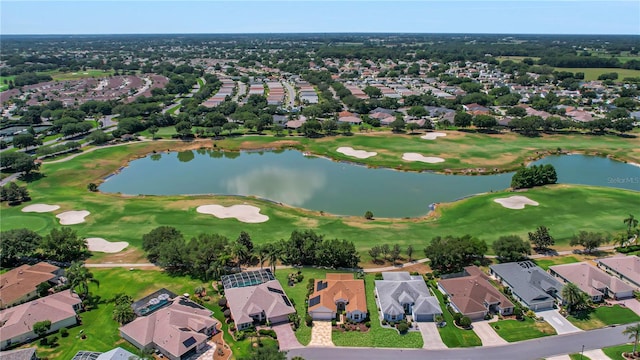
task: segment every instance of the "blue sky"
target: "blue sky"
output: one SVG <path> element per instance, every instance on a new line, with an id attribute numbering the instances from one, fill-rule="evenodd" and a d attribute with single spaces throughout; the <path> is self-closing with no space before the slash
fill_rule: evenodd
<path id="1" fill-rule="evenodd" d="M 640 0 L 615 1 L 574 1 L 562 0 L 530 1 L 526 0 L 514 1 L 417 1 L 306 1 L 156 1 L 62 1 L 0 0 L 0 34 L 124 34 L 147 33 L 256 33 L 337 32 L 408 32 L 431 33 L 505 33 L 528 34 L 640 34 Z"/>

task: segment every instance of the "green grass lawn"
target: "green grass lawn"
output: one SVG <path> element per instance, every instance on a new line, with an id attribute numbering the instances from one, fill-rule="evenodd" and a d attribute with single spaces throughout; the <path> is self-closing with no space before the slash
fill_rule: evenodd
<path id="1" fill-rule="evenodd" d="M 491 324 L 495 331 L 504 339 L 509 342 L 514 342 L 548 336 L 557 334 L 554 328 L 546 322 L 538 322 L 530 318 L 525 318 L 525 321 L 511 320 L 501 320 Z"/>
<path id="2" fill-rule="evenodd" d="M 533 260 L 536 264 L 546 271 L 550 266 L 580 262 L 580 260 L 572 256 L 563 256 L 561 257 L 547 258 L 543 259 L 539 259 Z"/>
<path id="3" fill-rule="evenodd" d="M 578 353 L 573 353 L 575 354 L 569 354 L 570 359 L 573 360 L 590 360 L 590 358 L 586 356 L 582 355 Z"/>
<path id="4" fill-rule="evenodd" d="M 624 344 L 626 345 L 621 345 L 604 348 L 602 349 L 605 354 L 606 355 L 613 360 L 626 360 L 622 355 L 622 353 L 626 352 L 630 352 L 634 349 L 632 344 Z"/>
<path id="5" fill-rule="evenodd" d="M 51 76 L 54 81 L 60 81 L 77 80 L 85 78 L 98 77 L 107 77 L 113 74 L 113 70 L 104 71 L 102 70 L 88 69 L 84 71 L 80 70 L 76 71 L 61 72 L 57 70 L 53 71 L 42 72 Z"/>
<path id="6" fill-rule="evenodd" d="M 52 349 L 48 347 L 37 345 L 37 341 L 32 344 L 38 346 L 38 354 L 41 358 L 45 356 L 51 359 L 71 359 L 78 350 L 107 351 L 116 346 L 120 346 L 136 354 L 136 349 L 126 341 L 120 338 L 118 329 L 119 325 L 112 319 L 113 305 L 107 301 L 119 293 L 124 293 L 131 295 L 134 299 L 138 299 L 164 287 L 177 294 L 188 293 L 193 293 L 194 288 L 199 285 L 204 285 L 207 289 L 211 289 L 210 285 L 185 277 L 173 277 L 163 272 L 157 271 L 146 271 L 138 270 L 130 271 L 120 268 L 112 269 L 90 269 L 100 284 L 99 288 L 91 285 L 91 292 L 100 299 L 97 308 L 80 314 L 82 325 L 69 329 L 69 336 L 65 338 L 59 336 L 59 346 Z M 88 337 L 83 340 L 78 337 L 81 330 Z"/>
<path id="7" fill-rule="evenodd" d="M 448 311 L 444 303 L 442 294 L 436 289 L 430 288 L 435 295 L 437 297 L 441 307 L 444 319 L 447 324 L 446 326 L 438 329 L 441 337 L 445 345 L 450 348 L 459 347 L 466 347 L 481 346 L 482 344 L 480 339 L 473 330 L 465 330 L 458 328 L 455 326 L 452 314 Z"/>
<path id="8" fill-rule="evenodd" d="M 33 203 L 59 204 L 62 208 L 56 212 L 85 209 L 91 212 L 85 223 L 72 226 L 81 236 L 105 238 L 109 240 L 127 241 L 134 247 L 140 247 L 142 235 L 161 225 L 175 226 L 189 238 L 203 232 L 216 232 L 234 239 L 242 231 L 250 232 L 256 244 L 287 238 L 294 229 L 311 228 L 329 237 L 353 240 L 364 262 L 370 261 L 367 252 L 374 244 L 397 243 L 403 248 L 412 243 L 417 250 L 413 257 L 423 256 L 421 250 L 430 239 L 437 236 L 472 234 L 490 243 L 501 236 L 515 234 L 525 237 L 539 225 L 546 225 L 556 240 L 556 249 L 568 248 L 568 242 L 578 228 L 587 231 L 621 231 L 625 229 L 622 220 L 640 200 L 640 193 L 610 188 L 558 185 L 528 190 L 525 195 L 541 204 L 536 207 L 529 207 L 517 211 L 504 208 L 494 202 L 494 198 L 513 195 L 501 192 L 482 195 L 449 204 L 441 204 L 433 217 L 418 219 L 379 219 L 367 221 L 359 217 L 336 217 L 321 213 L 292 208 L 257 199 L 219 196 L 145 196 L 125 197 L 114 194 L 91 193 L 85 189 L 89 182 L 97 182 L 123 165 L 134 155 L 153 151 L 162 151 L 179 146 L 199 146 L 195 144 L 177 142 L 148 142 L 101 149 L 81 155 L 70 161 L 40 166 L 43 178 L 27 184 Z M 214 203 L 225 205 L 236 204 L 240 201 L 260 207 L 271 220 L 260 224 L 249 224 L 230 219 L 220 219 L 195 212 L 196 206 Z M 12 207 L 2 204 L 2 230 L 27 227 L 44 235 L 58 225 L 54 213 L 21 213 L 22 206 Z M 229 143 L 217 140 L 218 148 L 228 148 Z M 258 144 L 271 137 L 257 137 Z"/>
<path id="9" fill-rule="evenodd" d="M 596 80 L 600 75 L 613 72 L 618 73 L 619 77 L 617 81 L 622 81 L 626 77 L 640 77 L 640 70 L 627 69 L 617 68 L 559 68 L 559 67 L 554 69 L 557 71 L 567 71 L 575 73 L 578 72 L 583 72 L 585 75 L 585 80 L 589 81 L 592 80 Z"/>
<path id="10" fill-rule="evenodd" d="M 579 328 L 585 330 L 589 330 L 604 327 L 608 325 L 626 324 L 634 322 L 640 321 L 640 317 L 631 310 L 617 305 L 613 306 L 601 306 L 589 311 L 582 312 L 575 315 L 570 315 L 567 319 L 573 324 Z"/>
<path id="11" fill-rule="evenodd" d="M 370 320 L 371 326 L 368 332 L 344 332 L 334 331 L 332 334 L 332 340 L 336 346 L 374 347 L 395 348 L 421 348 L 423 345 L 423 340 L 419 331 L 409 332 L 403 335 L 399 334 L 395 329 L 383 328 L 380 324 L 380 318 L 374 292 L 375 286 L 375 276 L 371 274 L 365 276 L 365 288 L 367 299 L 367 306 L 370 316 Z"/>
<path id="12" fill-rule="evenodd" d="M 3 91 L 8 90 L 9 86 L 8 82 L 15 79 L 15 76 L 0 76 L 0 91 Z"/>

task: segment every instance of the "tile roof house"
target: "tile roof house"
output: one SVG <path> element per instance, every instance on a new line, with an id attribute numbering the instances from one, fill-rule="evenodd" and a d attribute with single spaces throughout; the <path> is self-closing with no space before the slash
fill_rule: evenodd
<path id="1" fill-rule="evenodd" d="M 640 291 L 640 257 L 636 256 L 614 256 L 609 258 L 597 259 L 596 261 L 597 265 L 602 268 L 615 274 L 623 280 L 628 282 L 633 285 Z"/>
<path id="2" fill-rule="evenodd" d="M 234 275 L 223 276 L 222 280 L 225 285 L 225 294 L 232 317 L 238 329 L 242 330 L 250 327 L 257 323 L 264 321 L 268 321 L 272 324 L 276 324 L 290 321 L 288 315 L 297 312 L 284 292 L 278 280 L 273 279 L 272 275 L 269 277 L 264 277 L 259 274 L 270 272 L 265 270 L 259 270 L 241 273 L 250 280 L 243 282 L 239 282 L 235 285 L 230 282 L 226 281 L 228 277 Z M 251 281 L 252 275 L 257 273 L 259 275 L 257 279 Z"/>
<path id="3" fill-rule="evenodd" d="M 316 280 L 314 287 L 314 291 L 309 297 L 309 307 L 308 311 L 314 320 L 331 320 L 335 318 L 337 312 L 345 311 L 346 318 L 356 322 L 362 322 L 367 317 L 367 309 L 364 280 L 360 279 L 354 279 L 352 274 L 335 274 L 328 273 L 325 280 Z"/>
<path id="4" fill-rule="evenodd" d="M 63 270 L 58 267 L 45 262 L 41 262 L 34 265 L 23 265 L 0 275 L 0 308 L 5 308 L 17 304 L 22 303 L 37 297 L 37 286 L 47 281 L 53 285 L 57 285 L 63 280 L 59 277 L 63 274 Z"/>
<path id="5" fill-rule="evenodd" d="M 621 280 L 608 274 L 601 270 L 585 262 L 576 263 L 552 266 L 549 269 L 550 274 L 561 279 L 566 283 L 570 282 L 576 285 L 584 292 L 595 302 L 603 301 L 606 296 L 618 299 L 633 297 L 634 288 Z"/>
<path id="6" fill-rule="evenodd" d="M 139 360 L 139 357 L 132 353 L 126 350 L 119 347 L 117 347 L 109 351 L 103 353 L 99 352 L 85 351 L 81 351 L 77 352 L 71 360 Z"/>
<path id="7" fill-rule="evenodd" d="M 435 316 L 442 314 L 438 300 L 429 291 L 424 280 L 421 276 L 412 276 L 407 272 L 382 272 L 383 280 L 375 280 L 375 291 L 378 305 L 381 310 L 384 319 L 388 321 L 399 321 L 404 319 L 405 315 L 411 315 L 414 321 L 434 321 Z"/>
<path id="8" fill-rule="evenodd" d="M 211 335 L 217 332 L 218 321 L 211 317 L 213 313 L 209 310 L 182 296 L 170 300 L 170 304 L 138 318 L 120 328 L 120 335 L 139 349 L 146 349 L 155 348 L 171 360 L 177 360 L 187 358 L 203 348 Z"/>
<path id="9" fill-rule="evenodd" d="M 472 320 L 482 320 L 488 314 L 498 313 L 502 315 L 512 315 L 514 308 L 513 303 L 489 282 L 489 277 L 482 272 L 478 267 L 474 266 L 464 267 L 463 276 L 459 277 L 443 279 L 438 282 L 438 287 L 441 292 L 449 297 L 450 303 L 453 309 Z"/>
<path id="10" fill-rule="evenodd" d="M 77 321 L 76 313 L 80 308 L 82 303 L 78 295 L 69 291 L 63 291 L 58 293 L 51 295 L 0 311 L 0 349 L 5 349 L 10 346 L 28 341 L 37 338 L 36 334 L 32 330 L 34 324 L 41 321 L 49 320 L 52 324 L 49 333 L 56 331 L 64 327 L 68 327 L 76 325 Z"/>
<path id="11" fill-rule="evenodd" d="M 553 277 L 531 261 L 515 262 L 498 264 L 490 266 L 490 274 L 494 276 L 504 285 L 511 290 L 513 296 L 525 306 L 534 311 L 539 311 L 553 308 L 556 298 L 560 299 L 560 293 L 563 285 Z"/>
<path id="12" fill-rule="evenodd" d="M 29 347 L 31 348 L 17 349 L 8 351 L 4 351 L 0 352 L 0 360 L 37 360 L 36 349 L 35 347 Z"/>

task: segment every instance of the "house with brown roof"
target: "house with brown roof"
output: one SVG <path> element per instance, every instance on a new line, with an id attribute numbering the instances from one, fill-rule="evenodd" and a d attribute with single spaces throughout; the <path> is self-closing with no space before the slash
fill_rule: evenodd
<path id="1" fill-rule="evenodd" d="M 449 298 L 451 307 L 457 312 L 468 317 L 472 320 L 482 320 L 488 314 L 497 313 L 503 315 L 512 315 L 514 308 L 513 303 L 489 282 L 489 277 L 482 272 L 478 267 L 474 266 L 464 267 L 463 276 L 443 279 L 438 282 L 438 289 Z"/>
<path id="2" fill-rule="evenodd" d="M 48 282 L 52 285 L 57 285 L 61 283 L 62 279 L 60 278 L 64 271 L 58 267 L 45 262 L 41 262 L 34 265 L 23 265 L 0 275 L 0 308 L 5 308 L 28 301 L 38 296 L 37 287 L 42 283 Z"/>
<path id="3" fill-rule="evenodd" d="M 596 260 L 597 265 L 601 268 L 614 274 L 625 281 L 636 287 L 637 290 L 640 290 L 640 257 L 636 256 L 622 256 L 615 256 Z"/>
<path id="4" fill-rule="evenodd" d="M 621 280 L 608 274 L 601 270 L 585 262 L 557 265 L 549 267 L 550 274 L 560 279 L 566 283 L 573 283 L 584 292 L 595 302 L 602 302 L 606 296 L 616 299 L 620 299 L 633 297 L 634 288 Z"/>
<path id="5" fill-rule="evenodd" d="M 174 360 L 186 359 L 205 347 L 210 336 L 216 333 L 219 322 L 213 318 L 211 311 L 182 296 L 169 299 L 169 305 L 156 309 L 152 312 L 147 312 L 145 316 L 141 316 L 120 328 L 120 335 L 139 349 L 156 349 L 169 359 Z"/>
<path id="6" fill-rule="evenodd" d="M 337 313 L 344 311 L 347 318 L 352 321 L 357 322 L 363 321 L 367 315 L 367 309 L 364 280 L 360 279 L 354 279 L 352 274 L 345 274 L 329 273 L 324 280 L 316 280 L 314 287 L 314 291 L 309 297 L 309 305 L 308 312 L 314 320 L 331 320 L 335 318 Z"/>
<path id="7" fill-rule="evenodd" d="M 0 352 L 0 360 L 38 360 L 36 353 L 36 347 L 29 347 L 31 348 L 17 349 L 8 351 L 4 351 Z"/>
<path id="8" fill-rule="evenodd" d="M 38 322 L 49 320 L 52 324 L 48 333 L 54 332 L 62 328 L 76 325 L 77 321 L 76 313 L 81 307 L 82 302 L 77 294 L 66 291 L 57 293 L 0 311 L 0 349 L 3 350 L 10 346 L 36 339 L 37 335 L 33 331 L 33 325 Z"/>

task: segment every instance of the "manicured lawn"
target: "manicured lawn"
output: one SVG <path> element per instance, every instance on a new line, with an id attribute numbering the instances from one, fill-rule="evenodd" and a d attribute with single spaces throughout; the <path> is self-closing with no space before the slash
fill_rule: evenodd
<path id="1" fill-rule="evenodd" d="M 38 346 L 38 355 L 42 357 L 46 356 L 52 359 L 71 359 L 78 350 L 105 351 L 112 349 L 114 345 L 123 347 L 135 354 L 137 350 L 127 342 L 120 338 L 118 329 L 119 325 L 112 319 L 113 305 L 107 301 L 119 293 L 124 293 L 131 295 L 134 299 L 138 299 L 158 289 L 164 287 L 177 294 L 188 293 L 193 293 L 194 288 L 200 284 L 211 290 L 209 284 L 203 284 L 199 281 L 184 277 L 173 277 L 163 272 L 157 271 L 146 271 L 138 270 L 130 271 L 120 268 L 113 269 L 90 269 L 96 279 L 100 282 L 100 286 L 91 285 L 91 290 L 94 295 L 100 297 L 97 308 L 80 314 L 83 324 L 69 329 L 69 336 L 65 338 L 59 336 L 59 346 L 52 349 L 33 343 Z M 88 337 L 83 340 L 78 337 L 81 330 Z"/>
<path id="2" fill-rule="evenodd" d="M 42 73 L 50 75 L 54 81 L 59 81 L 76 80 L 85 78 L 98 77 L 107 77 L 113 74 L 113 70 L 103 71 L 104 70 L 87 69 L 89 70 L 81 71 L 83 70 L 75 71 L 64 72 L 56 71 L 47 71 Z"/>
<path id="3" fill-rule="evenodd" d="M 621 345 L 610 347 L 604 348 L 602 349 L 605 354 L 606 355 L 613 360 L 626 360 L 622 355 L 622 353 L 626 352 L 630 352 L 634 349 L 632 344 L 627 344 L 625 345 Z"/>
<path id="4" fill-rule="evenodd" d="M 572 256 L 564 256 L 560 257 L 549 258 L 541 259 L 537 259 L 533 261 L 539 266 L 546 271 L 551 266 L 564 264 L 575 263 L 581 261 L 576 258 Z"/>
<path id="5" fill-rule="evenodd" d="M 640 321 L 640 317 L 631 310 L 617 305 L 613 306 L 601 306 L 587 312 L 582 312 L 578 314 L 569 316 L 567 319 L 573 324 L 579 328 L 585 330 L 589 330 L 604 327 L 608 325 L 626 324 L 634 322 Z"/>
<path id="6" fill-rule="evenodd" d="M 482 344 L 480 339 L 473 330 L 465 330 L 458 328 L 455 326 L 452 314 L 448 311 L 444 303 L 442 294 L 436 289 L 430 288 L 437 298 L 440 304 L 445 322 L 447 323 L 445 327 L 438 328 L 441 337 L 445 345 L 450 348 L 459 347 L 466 347 L 481 346 Z"/>
<path id="7" fill-rule="evenodd" d="M 561 185 L 533 189 L 526 192 L 526 196 L 540 203 L 539 206 L 516 210 L 507 209 L 495 203 L 492 199 L 512 195 L 511 193 L 499 192 L 477 196 L 453 203 L 439 205 L 433 217 L 417 219 L 379 219 L 367 221 L 360 217 L 336 217 L 316 212 L 293 208 L 255 199 L 219 196 L 146 196 L 124 197 L 117 194 L 91 193 L 85 189 L 90 182 L 98 183 L 133 157 L 153 151 L 164 152 L 168 149 L 193 149 L 212 142 L 155 141 L 107 148 L 83 154 L 67 162 L 41 165 L 44 177 L 27 184 L 33 203 L 59 204 L 62 208 L 55 213 L 71 210 L 87 210 L 91 212 L 85 223 L 72 226 L 82 236 L 104 237 L 108 240 L 127 241 L 134 247 L 140 247 L 142 235 L 161 225 L 175 226 L 189 238 L 206 231 L 219 233 L 233 239 L 242 231 L 248 231 L 256 244 L 287 238 L 294 229 L 312 228 L 330 238 L 348 239 L 354 242 L 364 262 L 370 261 L 367 251 L 374 245 L 398 243 L 403 249 L 411 243 L 416 250 L 413 257 L 419 258 L 427 241 L 436 236 L 473 234 L 490 243 L 502 235 L 518 234 L 524 238 L 539 225 L 546 225 L 556 240 L 556 249 L 568 248 L 568 241 L 578 228 L 587 231 L 621 231 L 626 228 L 622 220 L 640 200 L 640 193 L 610 188 Z M 195 212 L 196 206 L 215 203 L 229 205 L 240 202 L 258 206 L 270 219 L 266 223 L 249 224 L 230 219 L 220 219 Z M 44 234 L 59 225 L 54 213 L 21 213 L 22 206 L 10 207 L 2 203 L 2 230 L 27 227 Z M 268 146 L 272 137 L 251 137 L 251 146 Z M 217 148 L 237 147 L 240 141 L 216 141 Z"/>
<path id="8" fill-rule="evenodd" d="M 8 82 L 15 79 L 15 76 L 0 76 L 0 91 L 3 91 L 8 90 L 9 86 Z"/>
<path id="9" fill-rule="evenodd" d="M 567 71 L 575 73 L 578 72 L 583 72 L 585 75 L 585 80 L 589 81 L 592 80 L 596 80 L 600 75 L 613 72 L 618 73 L 619 76 L 617 81 L 622 81 L 626 77 L 636 77 L 640 76 L 640 70 L 627 69 L 617 68 L 555 68 L 556 71 Z"/>
<path id="10" fill-rule="evenodd" d="M 383 328 L 380 324 L 380 318 L 374 292 L 375 286 L 375 277 L 373 274 L 365 275 L 365 289 L 367 297 L 367 307 L 370 314 L 370 319 L 371 327 L 368 332 L 359 332 L 355 331 L 345 332 L 334 331 L 332 334 L 332 340 L 336 346 L 376 347 L 393 348 L 421 348 L 423 345 L 423 340 L 419 331 L 409 332 L 403 335 L 399 334 L 395 329 Z"/>
<path id="11" fill-rule="evenodd" d="M 557 334 L 555 330 L 551 325 L 544 321 L 540 322 L 534 320 L 526 317 L 524 321 L 512 320 L 514 319 L 506 320 L 502 320 L 490 324 L 502 338 L 509 342 L 514 342 L 537 338 Z"/>

